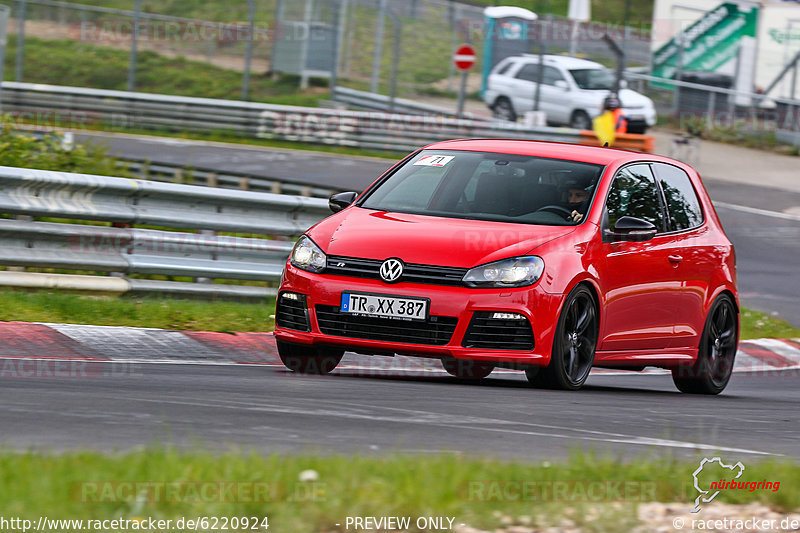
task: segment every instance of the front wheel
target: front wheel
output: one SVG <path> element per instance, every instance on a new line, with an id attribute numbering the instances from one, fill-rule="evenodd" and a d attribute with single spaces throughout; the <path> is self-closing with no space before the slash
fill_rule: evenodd
<path id="1" fill-rule="evenodd" d="M 717 395 L 727 386 L 731 376 L 738 343 L 739 325 L 735 306 L 730 296 L 723 294 L 714 301 L 706 321 L 700 343 L 697 360 L 693 366 L 673 369 L 672 374 L 673 380 L 677 388 L 683 393 Z"/>
<path id="2" fill-rule="evenodd" d="M 280 359 L 287 368 L 297 373 L 304 374 L 312 374 L 321 375 L 328 374 L 333 371 L 342 359 L 344 351 L 333 348 L 309 346 L 289 343 L 278 340 L 276 342 Z"/>
<path id="3" fill-rule="evenodd" d="M 526 371 L 527 378 L 533 385 L 565 390 L 578 390 L 584 385 L 592 367 L 599 334 L 599 324 L 597 308 L 593 295 L 587 287 L 578 285 L 567 297 L 557 324 L 550 364 L 544 368 L 532 368 Z"/>

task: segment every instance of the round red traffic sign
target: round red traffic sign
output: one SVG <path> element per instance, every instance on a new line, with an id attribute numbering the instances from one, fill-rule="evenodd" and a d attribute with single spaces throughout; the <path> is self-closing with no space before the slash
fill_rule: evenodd
<path id="1" fill-rule="evenodd" d="M 460 70 L 465 71 L 470 69 L 475 64 L 476 58 L 476 54 L 474 48 L 470 45 L 463 45 L 458 48 L 453 56 L 453 60 L 456 67 Z"/>

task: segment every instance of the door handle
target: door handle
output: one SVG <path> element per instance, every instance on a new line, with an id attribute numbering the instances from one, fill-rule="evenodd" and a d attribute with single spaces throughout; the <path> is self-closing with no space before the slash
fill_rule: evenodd
<path id="1" fill-rule="evenodd" d="M 679 255 L 668 255 L 668 260 L 672 263 L 676 265 L 680 263 L 682 261 L 683 257 Z"/>

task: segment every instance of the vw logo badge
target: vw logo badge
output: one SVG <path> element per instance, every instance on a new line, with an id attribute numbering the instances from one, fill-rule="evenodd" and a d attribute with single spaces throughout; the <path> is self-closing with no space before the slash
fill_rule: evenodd
<path id="1" fill-rule="evenodd" d="M 402 275 L 404 266 L 402 260 L 391 258 L 386 260 L 381 264 L 379 272 L 383 281 L 390 283 L 398 281 Z"/>

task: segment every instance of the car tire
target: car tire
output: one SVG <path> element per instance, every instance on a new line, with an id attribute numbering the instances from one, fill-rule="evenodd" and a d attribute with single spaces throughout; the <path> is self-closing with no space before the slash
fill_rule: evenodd
<path id="1" fill-rule="evenodd" d="M 592 130 L 592 122 L 589 116 L 585 111 L 581 110 L 577 110 L 572 113 L 570 120 L 570 127 L 580 130 Z"/>
<path id="2" fill-rule="evenodd" d="M 290 343 L 279 340 L 276 342 L 279 356 L 283 364 L 289 369 L 300 374 L 325 375 L 333 371 L 342 359 L 344 351 L 333 348 L 302 345 Z"/>
<path id="3" fill-rule="evenodd" d="M 647 129 L 647 125 L 628 125 L 626 133 L 637 134 L 645 134 Z"/>
<path id="4" fill-rule="evenodd" d="M 583 386 L 592 368 L 599 335 L 599 318 L 597 306 L 593 293 L 584 285 L 578 285 L 567 296 L 557 323 L 550 363 L 544 368 L 534 367 L 526 370 L 526 376 L 533 386 L 566 390 L 578 390 Z"/>
<path id="5" fill-rule="evenodd" d="M 457 378 L 464 379 L 478 380 L 487 377 L 494 369 L 493 365 L 476 361 L 460 359 L 442 359 L 442 366 L 447 373 Z"/>
<path id="6" fill-rule="evenodd" d="M 709 312 L 701 338 L 697 359 L 694 365 L 680 367 L 672 370 L 673 381 L 678 389 L 683 393 L 714 395 L 719 394 L 727 385 L 731 376 L 738 344 L 739 326 L 735 304 L 729 295 L 723 293 L 714 302 Z"/>
<path id="7" fill-rule="evenodd" d="M 507 97 L 499 97 L 492 106 L 493 116 L 496 118 L 512 122 L 516 122 L 517 118 L 517 115 L 511 102 Z"/>

